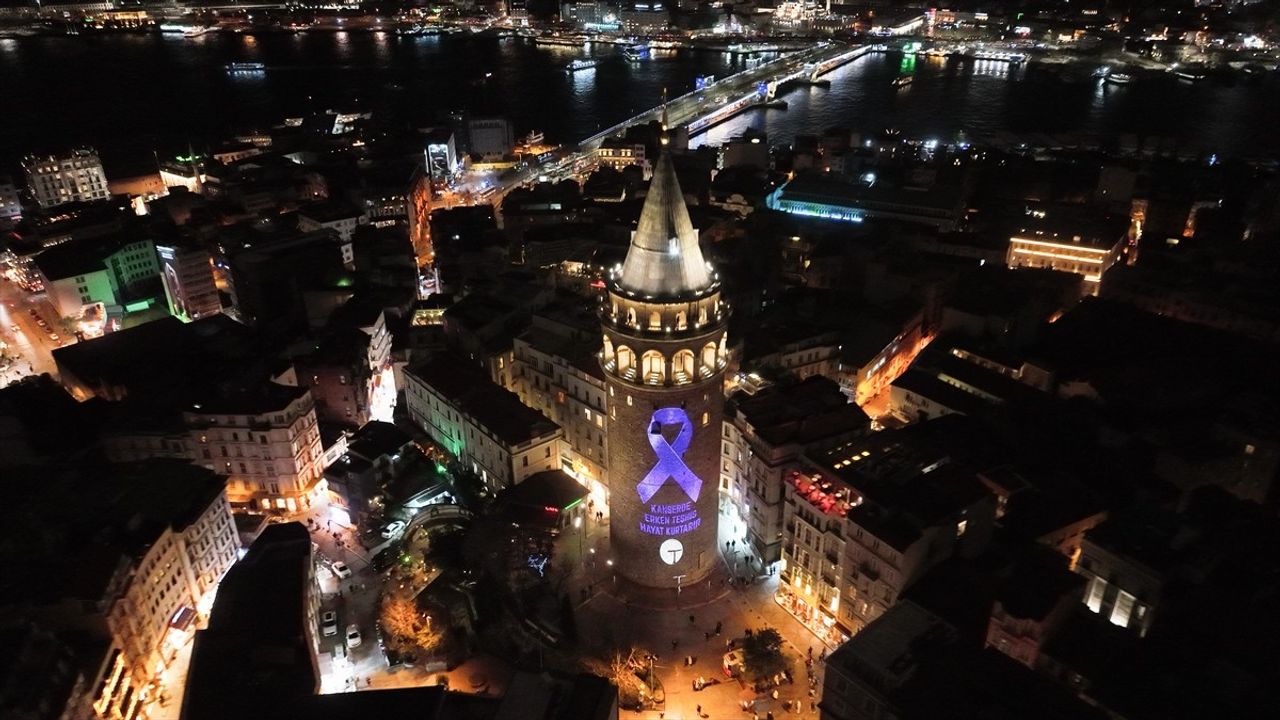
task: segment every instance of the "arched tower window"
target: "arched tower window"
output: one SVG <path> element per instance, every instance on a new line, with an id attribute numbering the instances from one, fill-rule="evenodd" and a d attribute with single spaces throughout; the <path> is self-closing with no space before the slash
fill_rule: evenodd
<path id="1" fill-rule="evenodd" d="M 698 326 L 707 325 L 708 319 L 707 305 L 704 303 L 699 303 Z"/>
<path id="2" fill-rule="evenodd" d="M 712 342 L 708 342 L 703 348 L 703 355 L 701 363 L 701 372 L 705 378 L 716 371 L 716 343 Z"/>
<path id="3" fill-rule="evenodd" d="M 603 338 L 602 348 L 603 352 L 602 359 L 607 366 L 607 364 L 614 361 L 615 357 L 614 349 L 611 340 L 606 334 Z"/>
<path id="4" fill-rule="evenodd" d="M 619 376 L 629 379 L 634 379 L 636 372 L 636 360 L 635 355 L 631 348 L 624 346 L 620 346 L 616 349 L 617 365 L 617 371 Z"/>
<path id="5" fill-rule="evenodd" d="M 695 370 L 695 357 L 693 351 L 686 349 L 682 349 L 673 356 L 672 363 L 672 379 L 675 384 L 685 384 L 693 381 Z"/>
<path id="6" fill-rule="evenodd" d="M 666 361 L 664 356 L 659 352 L 655 350 L 651 350 L 644 353 L 642 357 L 642 377 L 645 384 L 657 385 L 664 384 L 666 379 Z"/>
<path id="7" fill-rule="evenodd" d="M 649 314 L 648 328 L 651 330 L 661 330 L 661 317 L 660 312 L 654 311 Z"/>
<path id="8" fill-rule="evenodd" d="M 637 315 L 635 309 L 628 306 L 626 314 L 626 321 L 629 326 L 634 327 L 638 327 L 637 320 Z"/>
<path id="9" fill-rule="evenodd" d="M 681 309 L 676 316 L 676 330 L 684 330 L 688 328 L 687 316 L 687 312 Z"/>

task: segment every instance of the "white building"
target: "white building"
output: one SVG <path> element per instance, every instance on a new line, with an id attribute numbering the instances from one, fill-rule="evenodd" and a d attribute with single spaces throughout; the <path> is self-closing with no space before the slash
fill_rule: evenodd
<path id="1" fill-rule="evenodd" d="M 129 235 L 126 231 L 111 236 L 61 243 L 36 255 L 34 262 L 50 301 L 61 317 L 72 318 L 79 317 L 85 305 L 102 302 L 109 313 L 122 311 L 127 291 L 133 286 L 159 275 L 159 265 L 154 244 L 150 238 Z"/>
<path id="2" fill-rule="evenodd" d="M 80 148 L 61 155 L 36 156 L 31 154 L 22 161 L 29 191 L 41 208 L 48 208 L 71 202 L 83 202 L 106 200 L 109 196 L 107 179 L 98 155 L 92 148 Z"/>
<path id="3" fill-rule="evenodd" d="M 211 392 L 209 397 L 182 411 L 180 419 L 169 428 L 140 430 L 123 426 L 103 436 L 103 449 L 108 458 L 118 461 L 155 457 L 176 457 L 186 459 L 227 476 L 227 498 L 238 507 L 257 511 L 285 514 L 305 510 L 319 494 L 323 470 L 323 453 L 312 396 L 306 388 L 272 382 L 258 388 Z"/>
<path id="4" fill-rule="evenodd" d="M 173 460 L 150 460 L 145 462 L 101 467 L 93 470 L 49 471 L 39 480 L 47 495 L 36 489 L 27 499 L 35 509 L 46 503 L 61 503 L 66 518 L 52 512 L 44 521 L 52 535 L 66 534 L 50 542 L 53 557 L 30 559 L 52 579 L 41 591 L 0 602 L 8 618 L 25 617 L 57 632 L 78 633 L 103 653 L 81 657 L 93 712 L 99 718 L 131 718 L 143 716 L 142 708 L 155 698 L 155 685 L 173 655 L 186 643 L 211 606 L 215 587 L 236 560 L 239 540 L 226 496 L 224 479 L 205 469 Z M 74 492 L 87 509 L 82 512 L 66 507 L 63 492 Z M 79 535 L 92 526 L 92 537 Z"/>
<path id="5" fill-rule="evenodd" d="M 594 328 L 581 326 L 563 314 L 543 310 L 533 316 L 531 326 L 526 332 L 514 339 L 513 358 L 509 389 L 515 392 L 524 404 L 537 410 L 564 429 L 564 441 L 561 445 L 560 468 L 588 487 L 598 506 L 608 506 L 607 443 L 607 389 L 595 354 L 599 349 L 599 334 Z M 593 313 L 589 313 L 594 324 L 599 324 Z"/>
<path id="6" fill-rule="evenodd" d="M 562 428 L 521 402 L 519 397 L 492 382 L 477 366 L 457 357 L 442 356 L 404 370 L 405 396 L 410 418 L 447 450 L 466 468 L 478 475 L 488 488 L 495 492 L 515 485 L 534 473 L 561 468 Z"/>

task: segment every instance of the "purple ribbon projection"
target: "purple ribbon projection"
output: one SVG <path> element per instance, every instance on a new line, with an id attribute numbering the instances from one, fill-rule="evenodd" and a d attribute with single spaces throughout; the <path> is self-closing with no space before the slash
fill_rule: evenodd
<path id="1" fill-rule="evenodd" d="M 656 409 L 652 417 L 648 434 L 648 440 L 658 460 L 636 487 L 642 501 L 647 503 L 669 479 L 674 479 L 688 497 L 695 503 L 698 499 L 702 482 L 687 466 L 682 457 L 689 447 L 693 434 L 693 426 L 686 412 L 678 407 Z M 668 442 L 662 433 L 662 426 L 679 424 L 680 428 L 674 442 Z"/>

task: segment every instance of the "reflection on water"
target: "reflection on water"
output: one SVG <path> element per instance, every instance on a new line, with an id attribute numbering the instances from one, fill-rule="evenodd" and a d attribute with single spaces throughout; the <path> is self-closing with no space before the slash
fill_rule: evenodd
<path id="1" fill-rule="evenodd" d="M 649 62 L 626 62 L 617 47 L 594 45 L 589 49 L 537 46 L 528 41 L 468 35 L 420 36 L 342 32 L 332 33 L 207 34 L 193 39 L 161 34 L 100 36 L 93 38 L 37 37 L 0 40 L 0 83 L 7 105 L 32 110 L 7 114 L 0 138 L 0 170 L 7 172 L 15 159 L 31 149 L 82 143 L 98 145 L 109 165 L 185 148 L 188 141 L 210 145 L 237 128 L 268 126 L 285 117 L 328 108 L 365 109 L 396 114 L 413 123 L 436 124 L 458 111 L 508 116 L 520 134 L 537 129 L 554 142 L 573 142 L 659 103 L 664 87 L 674 97 L 691 90 L 697 75 L 725 77 L 761 60 L 710 52 L 657 52 Z M 768 132 L 771 142 L 788 143 L 798 134 L 817 134 L 836 126 L 867 132 L 895 126 L 908 136 L 950 139 L 963 130 L 973 141 L 1030 134 L 1074 134 L 1082 136 L 1159 135 L 1197 143 L 1225 155 L 1276 153 L 1280 143 L 1272 129 L 1280 125 L 1280 104 L 1274 103 L 1277 81 L 1179 83 L 1171 77 L 1143 78 L 1117 91 L 1102 87 L 1085 71 L 1076 75 L 1034 61 L 1026 66 L 958 58 L 939 59 L 889 54 L 868 56 L 826 75 L 832 87 L 796 86 L 781 93 L 789 110 L 751 111 L 710 130 L 693 141 L 718 143 L 751 127 Z M 269 69 L 265 77 L 228 77 L 226 63 L 263 62 Z M 600 58 L 597 68 L 565 74 L 566 63 L 585 57 Z M 47 111 L 49 87 L 77 87 L 77 92 L 60 94 L 57 112 Z M 905 71 L 915 79 L 906 89 L 895 89 L 890 82 Z M 86 69 L 113 82 L 85 82 Z"/>

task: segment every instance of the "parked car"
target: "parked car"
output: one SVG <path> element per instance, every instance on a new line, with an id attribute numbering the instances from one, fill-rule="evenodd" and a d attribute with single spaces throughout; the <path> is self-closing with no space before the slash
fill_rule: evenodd
<path id="1" fill-rule="evenodd" d="M 406 526 L 405 522 L 400 520 L 396 520 L 384 526 L 381 531 L 382 538 L 387 539 L 392 539 L 398 537 L 404 530 Z"/>
<path id="2" fill-rule="evenodd" d="M 375 571 L 380 573 L 385 571 L 392 567 L 398 559 L 400 554 L 400 549 L 397 543 L 387 547 L 375 554 L 371 561 L 371 565 Z"/>
<path id="3" fill-rule="evenodd" d="M 325 611 L 322 615 L 321 627 L 323 636 L 327 637 L 336 635 L 338 631 L 337 615 L 335 611 Z"/>
<path id="4" fill-rule="evenodd" d="M 55 332 L 50 332 L 49 336 L 52 341 L 58 341 L 60 340 L 60 336 Z"/>
<path id="5" fill-rule="evenodd" d="M 348 648 L 355 648 L 360 646 L 362 642 L 362 636 L 357 625 L 353 624 L 347 627 L 345 638 L 346 638 L 346 644 Z"/>
<path id="6" fill-rule="evenodd" d="M 346 579 L 352 577 L 352 571 L 343 561 L 334 561 L 331 566 L 334 573 L 339 579 Z"/>

